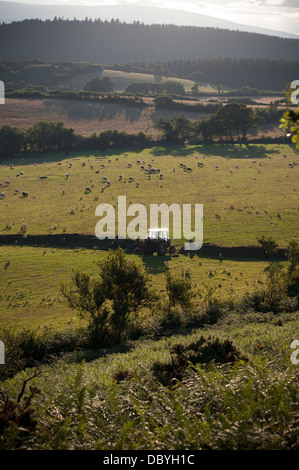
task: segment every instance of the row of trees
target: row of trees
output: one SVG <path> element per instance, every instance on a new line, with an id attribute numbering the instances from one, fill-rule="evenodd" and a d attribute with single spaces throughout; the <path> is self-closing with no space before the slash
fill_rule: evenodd
<path id="1" fill-rule="evenodd" d="M 214 114 L 196 121 L 191 121 L 183 114 L 174 114 L 171 118 L 161 117 L 155 121 L 154 127 L 161 132 L 164 139 L 171 142 L 178 142 L 187 140 L 192 141 L 200 140 L 211 141 L 215 138 L 220 139 L 233 140 L 236 135 L 238 140 L 246 140 L 249 129 L 257 129 L 259 122 L 281 122 L 282 129 L 292 135 L 293 141 L 298 146 L 298 111 L 288 110 L 282 116 L 282 111 L 278 109 L 275 103 L 266 111 L 260 111 L 241 103 L 228 103 L 227 105 L 219 107 Z M 36 152 L 78 149 L 96 149 L 105 150 L 112 147 L 146 146 L 153 142 L 152 137 L 142 132 L 135 134 L 114 130 L 109 130 L 87 136 L 76 135 L 74 129 L 65 127 L 63 122 L 49 122 L 39 121 L 25 131 L 16 127 L 5 125 L 0 130 L 0 158 L 10 157 L 17 153 L 27 151 L 38 151 Z"/>
<path id="2" fill-rule="evenodd" d="M 31 60 L 22 60 L 18 61 L 8 60 L 3 60 L 0 64 L 0 79 L 6 84 L 6 88 L 10 87 L 19 88 L 24 88 L 29 85 L 42 86 L 51 87 L 59 85 L 62 82 L 74 78 L 83 74 L 93 73 L 97 73 L 100 75 L 103 70 L 102 65 L 91 63 L 81 62 L 53 62 L 51 63 L 42 61 L 38 59 Z"/>
<path id="3" fill-rule="evenodd" d="M 125 93 L 133 94 L 137 93 L 146 94 L 161 94 L 166 93 L 170 94 L 185 95 L 185 89 L 182 83 L 176 81 L 172 81 L 168 80 L 168 81 L 161 83 L 132 83 L 128 85 L 125 89 Z"/>
<path id="4" fill-rule="evenodd" d="M 212 116 L 193 122 L 187 119 L 185 115 L 180 115 L 176 114 L 171 118 L 160 117 L 155 123 L 155 128 L 161 132 L 168 141 L 202 138 L 204 141 L 211 140 L 216 137 L 221 141 L 225 138 L 231 140 L 237 135 L 238 140 L 246 138 L 247 132 L 251 129 L 257 128 L 259 122 L 263 119 L 258 116 L 254 109 L 243 104 L 237 103 L 230 103 L 220 108 Z"/>
<path id="5" fill-rule="evenodd" d="M 151 73 L 159 68 L 161 75 L 175 77 L 186 78 L 197 82 L 214 83 L 220 83 L 224 86 L 233 88 L 240 87 L 244 87 L 248 88 L 246 93 L 253 89 L 255 94 L 259 90 L 273 90 L 280 91 L 284 89 L 286 83 L 290 82 L 290 77 L 294 77 L 298 76 L 299 68 L 299 62 L 293 59 L 287 60 L 271 60 L 267 58 L 238 58 L 228 57 L 225 54 L 221 57 L 215 58 L 189 59 L 183 59 L 152 62 L 135 62 L 134 66 L 136 70 L 147 70 Z"/>
<path id="6" fill-rule="evenodd" d="M 123 131 L 111 130 L 104 131 L 87 136 L 82 136 L 74 133 L 74 129 L 65 127 L 63 122 L 49 122 L 39 121 L 27 130 L 23 131 L 16 127 L 5 125 L 0 130 L 0 158 L 4 159 L 20 152 L 35 152 L 58 151 L 64 151 L 86 149 L 93 149 L 106 150 L 110 147 L 120 147 L 143 146 L 148 145 L 151 141 L 150 137 L 141 132 L 134 134 L 127 133 Z"/>

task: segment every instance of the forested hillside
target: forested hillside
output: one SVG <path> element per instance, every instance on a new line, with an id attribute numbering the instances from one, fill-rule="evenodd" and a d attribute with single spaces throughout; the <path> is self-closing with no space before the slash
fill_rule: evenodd
<path id="1" fill-rule="evenodd" d="M 162 25 L 147 25 L 137 22 L 132 24 L 122 23 L 117 20 L 105 21 L 87 19 L 83 21 L 75 20 L 71 21 L 59 19 L 45 21 L 34 19 L 0 25 L 0 60 L 26 60 L 36 58 L 46 61 L 90 61 L 107 64 L 123 64 L 136 61 L 150 61 L 184 59 L 198 59 L 223 57 L 280 60 L 297 60 L 299 40 L 281 38 L 273 36 L 214 28 L 207 28 L 188 26 Z"/>

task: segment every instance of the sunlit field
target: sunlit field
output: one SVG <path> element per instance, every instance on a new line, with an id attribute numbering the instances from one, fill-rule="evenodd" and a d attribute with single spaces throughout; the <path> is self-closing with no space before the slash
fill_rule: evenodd
<path id="1" fill-rule="evenodd" d="M 291 146 L 267 145 L 251 145 L 247 148 L 238 146 L 224 145 L 157 148 L 146 149 L 139 152 L 110 151 L 108 156 L 95 152 L 83 152 L 69 155 L 59 154 L 32 156 L 18 160 L 12 160 L 0 166 L 1 191 L 6 195 L 1 197 L 0 234 L 16 234 L 21 232 L 25 234 L 76 233 L 94 235 L 96 222 L 95 209 L 101 203 L 113 204 L 117 213 L 118 195 L 126 196 L 127 207 L 133 203 L 143 203 L 150 214 L 150 204 L 203 204 L 204 222 L 204 242 L 232 246 L 257 244 L 257 238 L 264 234 L 273 236 L 281 247 L 286 247 L 289 241 L 297 236 L 298 222 L 298 155 Z M 150 181 L 144 169 L 150 166 L 160 169 L 160 173 L 152 175 Z M 181 165 L 186 165 L 191 171 L 184 171 Z M 108 187 L 103 177 L 111 181 Z M 24 191 L 28 192 L 28 197 L 21 196 Z M 119 174 L 124 178 L 119 182 Z M 92 191 L 86 192 L 88 186 Z M 134 180 L 129 182 L 129 176 Z"/>

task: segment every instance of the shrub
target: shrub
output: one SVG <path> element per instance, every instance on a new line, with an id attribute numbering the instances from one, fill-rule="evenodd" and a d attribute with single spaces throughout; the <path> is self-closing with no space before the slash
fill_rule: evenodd
<path id="1" fill-rule="evenodd" d="M 29 393 L 25 396 L 26 386 L 28 381 L 38 376 L 39 372 L 36 370 L 33 375 L 24 381 L 20 393 L 16 399 L 2 393 L 2 398 L 0 401 L 0 450 L 10 450 L 21 447 L 23 441 L 28 441 L 28 434 L 36 431 L 38 424 L 38 416 L 35 407 L 32 406 L 32 399 L 41 392 L 36 386 L 29 386 Z"/>
<path id="2" fill-rule="evenodd" d="M 155 362 L 153 365 L 153 371 L 155 376 L 162 384 L 167 385 L 174 384 L 175 381 L 182 381 L 185 372 L 189 364 L 206 364 L 212 361 L 222 364 L 235 362 L 238 359 L 244 359 L 233 343 L 229 340 L 220 340 L 218 337 L 214 338 L 210 336 L 206 339 L 203 335 L 198 340 L 187 343 L 177 343 L 170 348 L 171 358 L 169 362 Z"/>
<path id="3" fill-rule="evenodd" d="M 257 240 L 261 245 L 264 249 L 266 254 L 269 255 L 269 256 L 274 254 L 277 250 L 278 246 L 275 240 L 271 236 L 267 236 L 263 235 Z"/>
<path id="4" fill-rule="evenodd" d="M 53 355 L 57 356 L 63 352 L 70 352 L 87 346 L 87 339 L 86 330 L 82 329 L 74 329 L 60 332 L 45 328 L 39 333 L 35 331 L 25 329 L 18 332 L 14 332 L 3 327 L 0 331 L 0 339 L 4 342 L 5 348 L 5 364 L 1 365 L 0 381 L 3 381 L 14 376 L 17 373 L 27 367 L 31 367 L 41 363 L 49 361 Z"/>
<path id="5" fill-rule="evenodd" d="M 89 321 L 90 341 L 92 347 L 106 347 L 120 344 L 126 337 L 130 317 L 143 305 L 151 300 L 147 274 L 142 266 L 127 258 L 121 247 L 114 251 L 110 250 L 106 259 L 99 263 L 100 275 L 98 279 L 93 279 L 87 274 L 75 270 L 71 286 L 62 285 L 62 292 L 69 306 L 77 310 L 81 316 L 87 317 Z"/>
<path id="6" fill-rule="evenodd" d="M 192 289 L 192 285 L 190 279 L 184 276 L 180 277 L 174 277 L 169 270 L 166 273 L 166 290 L 169 300 L 169 309 L 174 306 L 179 305 L 184 309 L 189 309 L 191 306 L 191 301 L 193 296 Z"/>

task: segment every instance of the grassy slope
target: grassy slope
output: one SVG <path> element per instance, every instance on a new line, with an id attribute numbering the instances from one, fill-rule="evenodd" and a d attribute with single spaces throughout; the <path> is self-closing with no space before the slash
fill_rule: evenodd
<path id="1" fill-rule="evenodd" d="M 29 443 L 24 439 L 24 447 L 39 449 L 119 449 L 126 450 L 147 449 L 151 450 L 240 449 L 290 449 L 296 445 L 296 424 L 297 406 L 296 389 L 298 382 L 297 366 L 291 363 L 291 342 L 296 336 L 298 329 L 298 319 L 290 317 L 279 326 L 275 317 L 253 324 L 250 319 L 226 318 L 224 323 L 194 333 L 190 336 L 179 335 L 155 341 L 138 342 L 126 353 L 109 351 L 97 360 L 76 364 L 71 357 L 67 361 L 61 360 L 56 364 L 41 367 L 41 375 L 30 383 L 40 387 L 41 395 L 34 400 L 38 413 L 40 424 L 38 432 L 32 435 Z M 234 367 L 198 366 L 186 374 L 185 383 L 170 390 L 156 384 L 153 380 L 151 369 L 153 362 L 169 360 L 169 347 L 178 341 L 185 342 L 202 335 L 206 337 L 211 334 L 232 340 L 240 351 L 250 359 L 248 363 L 238 363 Z M 2 390 L 13 397 L 18 395 L 23 380 L 33 372 L 29 369 L 3 384 Z M 113 375 L 121 370 L 129 371 L 134 377 L 117 385 L 113 380 Z M 88 355 L 78 353 L 76 358 L 79 362 L 84 358 L 88 361 Z"/>
<path id="2" fill-rule="evenodd" d="M 0 324 L 19 329 L 26 327 L 35 329 L 44 326 L 51 326 L 56 329 L 65 329 L 71 320 L 71 326 L 80 326 L 80 321 L 75 312 L 70 309 L 64 304 L 60 290 L 61 282 L 70 282 L 73 267 L 89 273 L 93 276 L 97 276 L 97 263 L 106 256 L 106 251 L 80 249 L 70 250 L 31 247 L 4 246 L 0 248 Z M 217 294 L 224 298 L 240 298 L 246 291 L 250 291 L 265 279 L 265 273 L 268 263 L 256 260 L 248 261 L 225 260 L 221 263 L 216 259 L 196 257 L 192 258 L 187 256 L 171 257 L 143 256 L 130 254 L 129 256 L 143 264 L 151 277 L 152 286 L 162 294 L 165 288 L 165 259 L 172 273 L 180 275 L 184 272 L 190 276 L 194 290 L 203 299 L 206 293 L 206 286 L 217 286 Z"/>
<path id="3" fill-rule="evenodd" d="M 115 70 L 105 69 L 101 76 L 102 77 L 109 77 L 114 84 L 114 91 L 123 91 L 130 83 L 163 83 L 167 81 L 173 81 L 181 83 L 185 88 L 186 91 L 190 91 L 195 82 L 191 80 L 176 78 L 155 76 L 151 74 L 134 73 L 130 72 L 124 72 Z M 98 76 L 100 74 L 93 72 L 87 74 L 83 74 L 63 82 L 59 85 L 66 87 L 71 87 L 76 90 L 82 89 L 89 80 Z M 217 90 L 212 85 L 206 84 L 199 84 L 199 90 L 203 92 L 211 92 Z"/>

